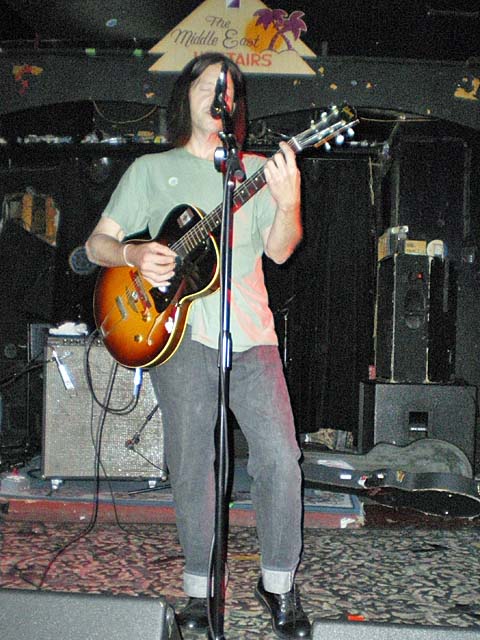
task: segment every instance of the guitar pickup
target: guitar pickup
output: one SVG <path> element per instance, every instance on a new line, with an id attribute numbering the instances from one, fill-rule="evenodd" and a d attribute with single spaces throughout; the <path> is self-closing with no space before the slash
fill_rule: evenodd
<path id="1" fill-rule="evenodd" d="M 105 339 L 123 322 L 128 319 L 129 314 L 121 296 L 117 296 L 112 300 L 112 304 L 109 310 L 99 328 L 100 333 L 103 339 Z"/>
<path id="2" fill-rule="evenodd" d="M 116 304 L 121 316 L 122 320 L 124 320 L 127 318 L 128 314 L 124 304 L 123 303 L 121 296 L 117 296 L 115 299 Z"/>

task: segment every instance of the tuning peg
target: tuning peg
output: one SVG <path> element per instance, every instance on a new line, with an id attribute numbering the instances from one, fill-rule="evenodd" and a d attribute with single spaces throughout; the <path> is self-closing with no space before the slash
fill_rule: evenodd
<path id="1" fill-rule="evenodd" d="M 335 142 L 337 146 L 341 146 L 345 142 L 345 138 L 343 134 L 338 134 L 335 138 Z"/>
<path id="2" fill-rule="evenodd" d="M 352 127 L 349 127 L 346 132 L 347 133 L 347 137 L 351 138 L 354 137 L 355 133 Z"/>
<path id="3" fill-rule="evenodd" d="M 324 147 L 325 151 L 330 152 L 332 148 L 329 142 L 325 142 Z"/>

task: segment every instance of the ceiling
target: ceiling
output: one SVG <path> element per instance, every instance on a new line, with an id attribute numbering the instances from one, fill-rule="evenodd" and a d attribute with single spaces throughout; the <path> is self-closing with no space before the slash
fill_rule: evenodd
<path id="1" fill-rule="evenodd" d="M 304 43 L 319 55 L 365 56 L 464 61 L 480 59 L 480 10 L 472 0 L 375 0 L 343 3 L 323 0 L 266 0 L 265 4 L 271 9 L 280 8 L 290 13 L 295 10 L 303 11 L 308 30 L 302 37 Z M 166 34 L 200 4 L 200 0 L 92 0 L 0 0 L 0 38 L 3 50 L 22 45 L 37 38 L 39 42 L 58 41 L 69 46 L 104 43 L 113 47 L 151 46 Z"/>

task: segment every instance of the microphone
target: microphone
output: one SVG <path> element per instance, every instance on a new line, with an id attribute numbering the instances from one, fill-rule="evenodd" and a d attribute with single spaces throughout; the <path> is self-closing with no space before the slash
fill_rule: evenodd
<path id="1" fill-rule="evenodd" d="M 227 65 L 224 61 L 222 64 L 221 70 L 216 83 L 214 99 L 211 106 L 210 110 L 210 114 L 212 118 L 217 119 L 221 118 L 223 109 L 226 108 L 225 95 L 227 87 Z"/>

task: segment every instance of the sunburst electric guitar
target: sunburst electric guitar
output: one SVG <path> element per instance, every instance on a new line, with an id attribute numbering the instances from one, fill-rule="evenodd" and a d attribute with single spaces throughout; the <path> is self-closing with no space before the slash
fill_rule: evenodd
<path id="1" fill-rule="evenodd" d="M 178 349 L 184 334 L 190 306 L 196 299 L 210 294 L 219 287 L 219 262 L 218 231 L 221 225 L 222 204 L 207 214 L 192 205 L 182 204 L 171 210 L 155 239 L 147 235 L 129 237 L 127 241 L 132 243 L 156 241 L 169 246 L 178 256 L 176 274 L 166 289 L 155 287 L 141 275 L 136 267 L 121 266 L 101 269 L 97 281 L 94 293 L 94 316 L 97 327 L 107 349 L 116 361 L 127 367 L 147 367 L 165 363 Z M 290 139 L 287 144 L 297 153 L 308 147 L 318 147 L 353 127 L 358 121 L 355 111 L 349 104 L 341 107 L 332 107 L 306 130 Z M 238 209 L 266 185 L 264 170 L 260 169 L 242 183 L 235 191 L 233 197 L 233 209 Z"/>

